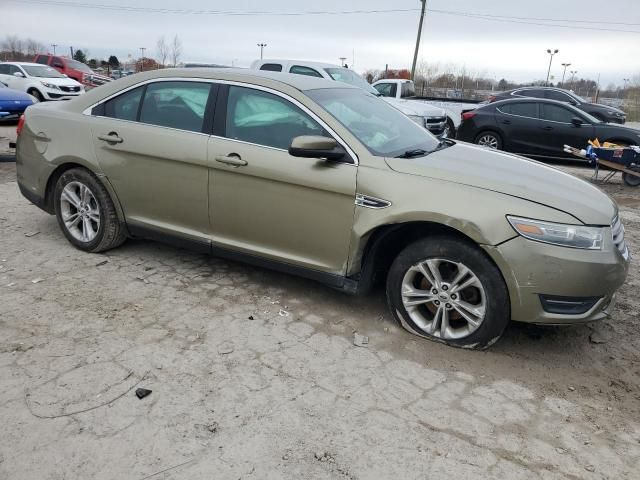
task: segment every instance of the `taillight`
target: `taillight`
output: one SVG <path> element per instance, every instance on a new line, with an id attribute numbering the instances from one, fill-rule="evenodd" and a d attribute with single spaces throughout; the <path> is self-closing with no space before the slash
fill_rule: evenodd
<path id="1" fill-rule="evenodd" d="M 26 115 L 22 114 L 19 119 L 19 120 L 18 124 L 16 128 L 16 133 L 18 137 L 21 133 L 23 129 L 25 121 L 25 116 Z"/>
<path id="2" fill-rule="evenodd" d="M 489 95 L 487 101 L 490 103 L 494 102 L 497 98 L 497 97 L 493 95 Z"/>
<path id="3" fill-rule="evenodd" d="M 469 120 L 475 116 L 477 112 L 473 111 L 468 111 L 470 112 L 463 112 L 462 115 L 462 121 Z"/>

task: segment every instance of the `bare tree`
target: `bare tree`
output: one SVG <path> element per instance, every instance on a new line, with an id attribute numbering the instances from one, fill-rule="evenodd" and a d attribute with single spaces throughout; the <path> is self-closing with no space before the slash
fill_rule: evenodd
<path id="1" fill-rule="evenodd" d="M 45 53 L 45 49 L 44 45 L 37 41 L 28 37 L 25 42 L 26 46 L 26 52 L 28 56 L 34 56 L 40 53 Z"/>
<path id="2" fill-rule="evenodd" d="M 166 63 L 167 59 L 169 55 L 169 47 L 166 42 L 164 36 L 162 36 L 158 39 L 156 47 L 157 49 L 157 54 L 158 60 L 162 67 L 164 67 Z"/>
<path id="3" fill-rule="evenodd" d="M 18 36 L 14 35 L 8 35 L 2 45 L 3 49 L 7 50 L 7 51 L 11 52 L 13 58 L 20 56 L 24 53 L 24 44 L 22 40 Z"/>
<path id="4" fill-rule="evenodd" d="M 171 53 L 170 53 L 172 61 L 172 66 L 176 67 L 179 61 L 182 54 L 182 43 L 179 37 L 175 35 L 172 42 L 171 47 Z"/>

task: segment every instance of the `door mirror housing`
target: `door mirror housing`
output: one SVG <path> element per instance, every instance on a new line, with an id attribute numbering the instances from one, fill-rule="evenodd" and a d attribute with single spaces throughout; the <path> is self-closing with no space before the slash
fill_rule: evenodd
<path id="1" fill-rule="evenodd" d="M 58 68 L 65 68 L 63 67 L 65 66 L 60 63 L 53 63 L 53 67 Z"/>
<path id="2" fill-rule="evenodd" d="M 291 156 L 305 158 L 324 158 L 328 160 L 340 160 L 344 157 L 346 153 L 336 140 L 332 138 L 321 136 L 298 136 L 293 139 L 288 151 Z"/>
<path id="3" fill-rule="evenodd" d="M 12 74 L 16 77 L 23 78 L 25 78 L 25 75 L 21 72 L 14 72 L 14 74 Z"/>
<path id="4" fill-rule="evenodd" d="M 571 121 L 572 124 L 577 127 L 581 127 L 584 123 L 585 122 L 581 119 L 577 117 L 573 117 Z"/>

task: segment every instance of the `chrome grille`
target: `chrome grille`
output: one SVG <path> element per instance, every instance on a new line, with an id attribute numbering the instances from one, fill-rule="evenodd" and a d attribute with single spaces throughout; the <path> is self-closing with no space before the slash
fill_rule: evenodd
<path id="1" fill-rule="evenodd" d="M 446 122 L 446 117 L 427 117 L 427 122 L 428 124 L 437 123 L 442 123 Z"/>
<path id="2" fill-rule="evenodd" d="M 624 235 L 625 231 L 624 227 L 618 216 L 616 216 L 611 226 L 612 230 L 612 234 L 613 242 L 618 250 L 619 250 L 625 259 L 629 259 L 629 251 L 625 241 Z"/>

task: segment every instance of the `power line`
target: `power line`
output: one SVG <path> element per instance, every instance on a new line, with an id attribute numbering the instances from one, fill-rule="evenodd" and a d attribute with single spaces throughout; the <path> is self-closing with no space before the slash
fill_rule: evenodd
<path id="1" fill-rule="evenodd" d="M 104 10 L 112 10 L 130 12 L 189 15 L 243 16 L 300 16 L 378 14 L 403 13 L 418 13 L 420 9 L 411 8 L 405 9 L 349 10 L 335 11 L 292 11 L 288 12 L 258 11 L 211 10 L 193 9 L 178 9 L 151 7 L 139 7 L 123 5 L 93 4 L 60 0 L 7 0 L 17 3 Z M 633 33 L 640 34 L 639 30 L 624 30 L 591 26 L 575 25 L 559 25 L 551 23 L 539 23 L 544 22 L 620 25 L 627 26 L 640 26 L 640 23 L 622 22 L 603 20 L 596 21 L 577 19 L 566 19 L 493 15 L 481 13 L 472 13 L 426 8 L 429 13 L 463 17 L 496 22 L 523 24 L 557 28 L 600 31 L 607 31 L 619 33 Z"/>

